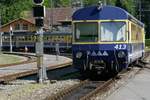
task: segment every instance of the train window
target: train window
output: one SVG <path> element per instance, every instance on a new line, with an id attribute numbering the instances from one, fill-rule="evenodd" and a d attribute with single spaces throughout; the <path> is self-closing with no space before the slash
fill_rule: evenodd
<path id="1" fill-rule="evenodd" d="M 25 41 L 29 40 L 28 39 L 26 35 L 25 37 Z"/>
<path id="2" fill-rule="evenodd" d="M 47 42 L 49 39 L 48 35 L 46 38 Z"/>
<path id="3" fill-rule="evenodd" d="M 64 42 L 64 38 L 65 37 L 61 36 L 60 41 L 63 42 Z"/>
<path id="4" fill-rule="evenodd" d="M 23 30 L 28 30 L 28 24 L 23 24 Z"/>
<path id="5" fill-rule="evenodd" d="M 29 35 L 28 37 L 28 41 L 31 41 L 31 37 Z"/>
<path id="6" fill-rule="evenodd" d="M 47 36 L 45 36 L 47 35 L 43 36 L 43 41 L 47 41 Z"/>
<path id="7" fill-rule="evenodd" d="M 80 23 L 75 23 L 75 41 L 78 42 L 94 42 L 98 41 L 98 23 L 94 22 L 81 22 L 83 23 L 78 22 Z"/>
<path id="8" fill-rule="evenodd" d="M 126 39 L 126 33 L 125 35 L 126 31 L 126 23 L 124 22 L 102 22 L 101 25 L 100 30 L 102 31 L 100 33 L 101 41 L 125 41 Z"/>
<path id="9" fill-rule="evenodd" d="M 138 41 L 142 40 L 142 28 L 139 26 L 132 23 L 131 26 L 131 40 L 133 41 L 135 41 L 140 40 Z"/>
<path id="10" fill-rule="evenodd" d="M 20 30 L 20 24 L 15 24 L 15 30 Z"/>

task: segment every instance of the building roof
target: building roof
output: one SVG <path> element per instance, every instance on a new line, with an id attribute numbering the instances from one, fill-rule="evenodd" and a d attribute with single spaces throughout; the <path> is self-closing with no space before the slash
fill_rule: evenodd
<path id="1" fill-rule="evenodd" d="M 73 15 L 73 18 L 71 19 L 76 20 L 124 20 L 128 19 L 131 20 L 131 19 L 135 21 L 142 26 L 144 26 L 144 24 L 139 21 L 126 11 L 123 9 L 118 7 L 112 6 L 102 6 L 101 9 L 98 9 L 98 6 L 90 6 L 92 7 L 88 7 L 77 10 Z"/>
<path id="2" fill-rule="evenodd" d="M 2 29 L 4 27 L 11 24 L 20 20 L 23 20 L 29 23 L 34 25 L 35 24 L 31 21 L 27 19 L 23 18 L 18 18 L 16 19 L 11 21 L 1 26 Z"/>
<path id="3" fill-rule="evenodd" d="M 72 20 L 73 8 L 69 7 L 64 7 L 66 8 L 54 8 L 50 9 L 50 8 L 46 10 L 46 19 L 47 21 L 45 22 L 50 22 L 46 24 L 60 25 L 58 24 L 60 24 L 59 21 L 62 20 L 70 20 L 68 21 Z"/>
<path id="4" fill-rule="evenodd" d="M 72 16 L 74 9 L 70 7 L 65 7 L 61 8 L 46 8 L 46 17 L 44 18 L 44 22 L 45 26 L 49 27 L 47 26 L 52 25 L 59 25 L 62 23 L 58 22 L 61 20 L 62 22 L 63 20 L 68 21 L 66 20 L 71 21 L 72 20 Z M 30 10 L 30 14 L 29 12 L 28 15 L 27 19 L 32 22 L 35 23 L 34 20 L 34 18 L 31 11 Z"/>

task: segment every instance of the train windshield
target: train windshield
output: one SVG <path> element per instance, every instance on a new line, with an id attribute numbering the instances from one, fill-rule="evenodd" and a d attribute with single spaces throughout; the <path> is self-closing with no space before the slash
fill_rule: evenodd
<path id="1" fill-rule="evenodd" d="M 75 23 L 75 41 L 78 42 L 97 42 L 98 40 L 98 23 L 94 22 L 81 22 L 83 23 L 79 22 L 77 23 Z"/>
<path id="2" fill-rule="evenodd" d="M 100 31 L 101 36 L 100 34 L 101 40 L 102 41 L 106 42 L 109 41 L 118 41 L 119 42 L 120 41 L 121 42 L 126 40 L 126 34 L 125 36 L 126 30 L 126 23 L 124 22 L 102 22 L 101 25 L 101 29 L 100 27 L 101 33 Z"/>

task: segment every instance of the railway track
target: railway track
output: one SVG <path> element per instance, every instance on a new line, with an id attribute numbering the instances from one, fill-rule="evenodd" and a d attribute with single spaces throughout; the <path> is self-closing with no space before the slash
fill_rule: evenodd
<path id="1" fill-rule="evenodd" d="M 39 70 L 35 68 L 37 67 L 34 68 L 35 65 L 36 66 L 36 58 L 35 54 L 31 53 L 20 53 L 16 52 L 10 53 L 5 52 L 5 54 L 17 55 L 27 57 L 27 60 L 20 63 L 7 64 L 2 66 L 0 66 L 4 72 L 9 68 L 7 67 L 15 66 L 20 66 L 20 68 L 18 67 L 15 69 L 13 69 L 12 68 L 13 73 L 7 73 L 3 75 L 1 72 L 0 78 L 0 82 L 1 84 L 5 84 L 10 83 L 8 82 L 18 79 L 16 78 L 26 77 L 24 76 L 29 76 L 35 75 L 35 76 L 36 77 L 38 76 L 34 74 L 36 74 L 38 71 Z M 61 67 L 63 70 L 63 67 L 68 66 L 72 63 L 71 62 L 67 62 L 67 63 L 54 64 L 51 66 L 52 65 L 47 65 L 47 70 L 51 70 L 51 71 L 59 69 L 61 70 Z M 29 68 L 24 67 L 22 67 L 27 65 L 30 64 L 28 65 L 33 67 L 31 69 L 29 66 L 30 70 L 27 69 Z M 21 67 L 25 68 L 25 70 L 21 68 Z M 13 71 L 14 70 L 16 70 L 17 72 Z M 20 71 L 19 73 L 18 70 L 20 70 Z"/>
<path id="2" fill-rule="evenodd" d="M 33 74 L 37 72 L 36 70 L 32 70 L 30 71 L 24 72 L 16 73 L 12 75 L 13 74 L 7 75 L 3 75 L 5 76 L 0 77 L 0 82 L 1 84 L 5 84 L 9 83 L 9 82 L 14 80 L 18 77 L 20 77 L 27 76 Z M 27 60 L 17 63 L 8 64 L 2 65 L 0 65 L 1 68 L 8 67 L 9 65 L 9 67 L 17 65 L 26 64 L 36 62 L 36 57 L 34 55 L 21 53 L 14 53 L 4 52 L 4 54 L 8 54 L 22 56 L 27 57 Z"/>
<path id="3" fill-rule="evenodd" d="M 109 79 L 105 81 L 99 81 L 85 80 L 80 82 L 80 83 L 62 91 L 61 91 L 55 95 L 51 96 L 49 96 L 44 100 L 91 100 L 89 99 L 94 100 L 93 96 L 94 98 L 98 93 L 100 97 L 100 100 L 103 100 L 109 95 L 117 89 L 123 85 L 118 83 L 121 82 L 125 82 L 132 78 L 137 74 L 143 69 L 145 63 L 140 62 L 140 65 L 138 65 L 143 67 L 141 68 L 137 67 L 137 65 L 134 65 L 135 68 L 134 69 L 132 64 L 132 67 L 127 70 L 125 70 L 119 73 L 116 77 Z M 145 60 L 150 54 L 150 52 L 147 52 L 145 56 Z"/>
<path id="4" fill-rule="evenodd" d="M 116 78 L 112 78 L 110 79 L 109 79 L 105 81 L 106 80 L 96 81 L 89 80 L 87 79 L 82 81 L 78 84 L 74 85 L 74 86 L 69 88 L 62 91 L 61 91 L 55 95 L 47 97 L 45 100 L 90 100 L 88 99 L 99 93 L 105 94 L 111 86 L 115 84 L 118 79 Z M 131 71 L 130 69 L 129 73 Z"/>

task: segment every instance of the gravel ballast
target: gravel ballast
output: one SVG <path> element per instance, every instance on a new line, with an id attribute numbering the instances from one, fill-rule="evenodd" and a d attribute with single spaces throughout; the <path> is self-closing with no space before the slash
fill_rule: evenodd
<path id="1" fill-rule="evenodd" d="M 46 98 L 48 96 L 54 95 L 55 94 L 62 90 L 70 87 L 74 85 L 79 83 L 81 81 L 74 79 L 75 80 L 70 79 L 69 80 L 53 81 L 47 81 L 46 83 L 42 84 L 38 84 L 34 81 L 24 80 L 17 80 L 10 83 L 8 84 L 10 85 L 0 85 L 0 100 L 42 100 Z"/>

